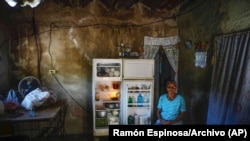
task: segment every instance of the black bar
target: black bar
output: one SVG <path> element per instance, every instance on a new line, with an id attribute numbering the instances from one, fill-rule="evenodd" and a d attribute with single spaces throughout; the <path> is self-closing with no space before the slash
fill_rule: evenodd
<path id="1" fill-rule="evenodd" d="M 234 140 L 249 140 L 250 138 L 250 125 L 172 125 L 168 126 L 158 125 L 110 125 L 109 128 L 109 141 L 116 141 L 120 139 L 129 139 L 133 140 L 140 139 L 145 139 L 155 141 L 159 141 L 169 139 L 176 139 L 183 138 L 181 139 L 189 138 L 196 139 L 194 138 L 213 139 Z"/>

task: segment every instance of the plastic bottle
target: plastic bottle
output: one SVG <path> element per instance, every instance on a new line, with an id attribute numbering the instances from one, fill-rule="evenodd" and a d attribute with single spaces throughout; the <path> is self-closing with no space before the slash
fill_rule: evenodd
<path id="1" fill-rule="evenodd" d="M 145 107 L 146 107 L 150 106 L 148 105 L 150 101 L 149 95 L 147 93 L 146 95 L 145 93 L 144 98 Z"/>
<path id="2" fill-rule="evenodd" d="M 130 95 L 128 98 L 128 107 L 132 107 L 133 99 Z"/>
<path id="3" fill-rule="evenodd" d="M 135 125 L 139 125 L 140 121 L 139 123 L 139 114 L 138 116 L 135 112 L 134 117 L 134 123 Z"/>
<path id="4" fill-rule="evenodd" d="M 134 124 L 134 116 L 130 115 L 128 117 L 128 124 Z"/>
<path id="5" fill-rule="evenodd" d="M 144 100 L 143 101 L 143 97 L 140 93 L 137 97 L 137 99 L 138 107 L 142 107 Z"/>

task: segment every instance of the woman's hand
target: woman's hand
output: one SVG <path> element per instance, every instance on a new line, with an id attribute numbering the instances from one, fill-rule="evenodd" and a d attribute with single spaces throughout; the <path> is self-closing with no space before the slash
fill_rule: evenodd
<path id="1" fill-rule="evenodd" d="M 160 121 L 162 124 L 163 125 L 171 125 L 171 122 L 169 121 L 165 121 L 167 120 L 160 119 Z"/>

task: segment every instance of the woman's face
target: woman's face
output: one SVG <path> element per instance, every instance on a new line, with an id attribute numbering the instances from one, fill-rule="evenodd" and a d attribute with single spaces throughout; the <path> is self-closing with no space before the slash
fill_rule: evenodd
<path id="1" fill-rule="evenodd" d="M 176 88 L 175 83 L 169 83 L 166 88 L 167 90 L 167 91 L 169 98 L 174 98 L 176 90 Z"/>

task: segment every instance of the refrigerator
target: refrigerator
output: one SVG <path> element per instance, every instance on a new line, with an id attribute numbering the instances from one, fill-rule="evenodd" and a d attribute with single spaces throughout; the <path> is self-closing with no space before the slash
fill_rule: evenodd
<path id="1" fill-rule="evenodd" d="M 151 124 L 152 117 L 154 84 L 154 59 L 111 59 L 93 58 L 92 83 L 92 93 L 93 115 L 93 136 L 107 136 L 109 131 L 109 125 L 128 125 L 126 124 L 140 125 Z"/>

